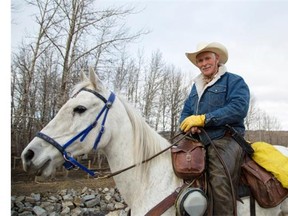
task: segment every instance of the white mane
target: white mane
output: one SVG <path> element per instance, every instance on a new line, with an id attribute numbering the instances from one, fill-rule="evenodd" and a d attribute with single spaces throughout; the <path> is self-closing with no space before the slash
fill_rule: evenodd
<path id="1" fill-rule="evenodd" d="M 118 98 L 122 103 L 123 104 L 131 122 L 133 130 L 134 140 L 134 163 L 139 164 L 140 163 L 144 160 L 160 152 L 163 147 L 161 148 L 160 144 L 163 143 L 167 143 L 167 145 L 169 145 L 168 141 L 163 141 L 164 138 L 160 135 L 147 124 L 145 120 L 134 107 L 133 107 L 123 98 L 118 96 Z M 145 169 L 140 171 L 140 173 L 142 173 L 141 171 L 147 171 L 149 168 L 150 163 L 149 162 L 144 165 Z M 157 157 L 153 159 L 153 161 L 158 159 L 157 158 Z"/>

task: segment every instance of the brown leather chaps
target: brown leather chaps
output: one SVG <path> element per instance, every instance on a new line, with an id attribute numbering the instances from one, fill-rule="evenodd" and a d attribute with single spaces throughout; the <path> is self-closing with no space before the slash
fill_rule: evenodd
<path id="1" fill-rule="evenodd" d="M 208 215 L 219 216 L 228 216 L 233 215 L 233 202 L 237 202 L 234 199 L 233 201 L 229 179 L 226 174 L 222 164 L 216 154 L 215 150 L 211 144 L 208 148 L 208 176 L 209 188 L 208 193 L 210 198 L 209 201 L 211 205 Z M 213 140 L 214 143 L 222 159 L 225 163 L 230 173 L 233 182 L 235 193 L 237 193 L 237 187 L 240 170 L 240 168 L 242 161 L 242 149 L 238 143 L 230 137 L 226 136 L 218 140 Z"/>

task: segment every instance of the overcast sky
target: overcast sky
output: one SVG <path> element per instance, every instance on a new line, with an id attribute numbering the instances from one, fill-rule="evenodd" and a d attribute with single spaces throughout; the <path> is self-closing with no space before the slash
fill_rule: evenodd
<path id="1" fill-rule="evenodd" d="M 141 41 L 131 47 L 132 52 L 143 48 L 145 53 L 150 56 L 152 52 L 158 50 L 163 54 L 163 58 L 168 64 L 172 64 L 183 71 L 196 76 L 199 72 L 185 56 L 185 52 L 193 52 L 199 42 L 211 42 L 216 41 L 225 45 L 229 53 L 229 58 L 226 65 L 229 71 L 240 75 L 246 80 L 252 94 L 256 99 L 257 106 L 271 117 L 276 117 L 281 124 L 283 130 L 288 130 L 288 87 L 287 83 L 288 77 L 288 1 L 243 1 L 217 1 L 168 0 L 156 1 L 116 1 L 98 0 L 99 4 L 114 5 L 132 4 L 138 9 L 143 11 L 130 17 L 127 22 L 133 31 L 143 28 L 151 30 L 150 34 L 143 37 Z M 22 7 L 17 13 L 12 13 L 13 22 L 17 23 L 12 25 L 12 49 L 19 43 L 26 33 L 31 32 L 31 22 L 30 11 Z M 22 0 L 12 0 L 16 4 L 24 5 Z"/>

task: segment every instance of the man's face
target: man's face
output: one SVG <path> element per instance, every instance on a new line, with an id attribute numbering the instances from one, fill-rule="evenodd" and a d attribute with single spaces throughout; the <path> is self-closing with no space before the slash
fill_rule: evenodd
<path id="1" fill-rule="evenodd" d="M 219 57 L 218 55 L 212 52 L 204 52 L 199 54 L 198 54 L 196 58 L 196 62 L 198 67 L 204 76 L 209 77 L 210 77 L 217 73 L 218 69 Z"/>

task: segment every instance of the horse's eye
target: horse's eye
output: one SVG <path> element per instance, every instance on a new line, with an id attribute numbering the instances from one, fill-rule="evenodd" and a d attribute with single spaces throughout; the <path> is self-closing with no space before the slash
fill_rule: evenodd
<path id="1" fill-rule="evenodd" d="M 75 107 L 73 111 L 76 113 L 80 113 L 79 114 L 83 113 L 88 109 L 85 107 L 80 105 L 76 107 Z"/>

